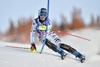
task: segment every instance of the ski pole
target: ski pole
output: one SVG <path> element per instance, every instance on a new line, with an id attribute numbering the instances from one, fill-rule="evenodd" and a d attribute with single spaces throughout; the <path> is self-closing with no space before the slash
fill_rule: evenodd
<path id="1" fill-rule="evenodd" d="M 62 32 L 62 33 L 68 34 L 68 35 L 76 37 L 82 39 L 89 41 L 90 41 L 90 39 L 83 37 L 79 36 L 66 32 Z M 60 34 L 61 32 L 61 31 L 58 31 Z"/>
<path id="2" fill-rule="evenodd" d="M 46 25 L 47 25 L 47 27 L 46 27 L 46 35 L 45 35 L 44 43 L 43 44 L 41 49 L 40 54 L 42 53 L 43 50 L 45 45 L 45 42 L 46 42 L 47 30 L 48 30 L 48 21 L 46 21 Z M 49 17 L 49 3 L 50 3 L 50 0 L 47 1 L 47 11 L 48 11 L 48 15 L 47 18 Z M 48 20 L 48 19 L 47 19 Z"/>
<path id="3" fill-rule="evenodd" d="M 7 45 L 4 47 L 14 48 L 25 49 L 30 49 L 28 47 L 24 47 L 16 46 L 11 46 Z"/>

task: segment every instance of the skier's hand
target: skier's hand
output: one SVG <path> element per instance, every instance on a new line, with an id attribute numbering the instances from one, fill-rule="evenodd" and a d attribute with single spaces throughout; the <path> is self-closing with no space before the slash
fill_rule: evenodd
<path id="1" fill-rule="evenodd" d="M 30 48 L 31 52 L 36 52 L 36 48 L 35 43 L 31 43 L 31 47 Z"/>

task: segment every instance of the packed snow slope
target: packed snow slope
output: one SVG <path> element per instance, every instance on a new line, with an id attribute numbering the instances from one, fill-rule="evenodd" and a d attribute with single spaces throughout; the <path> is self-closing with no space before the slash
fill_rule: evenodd
<path id="1" fill-rule="evenodd" d="M 29 48 L 31 46 L 29 45 L 24 45 L 26 44 L 22 45 L 24 44 L 14 43 L 0 42 L 0 67 L 100 67 L 100 40 L 99 42 L 100 38 L 100 30 L 96 30 L 86 29 L 84 30 L 77 31 L 73 32 L 69 32 L 72 34 L 84 37 L 89 39 L 92 41 L 89 41 L 78 38 L 68 35 L 61 38 L 62 41 L 67 44 L 70 45 L 86 56 L 86 61 L 84 63 L 80 63 L 74 56 L 69 53 L 68 53 L 67 57 L 63 60 L 60 59 L 60 55 L 59 54 L 54 52 L 50 49 L 45 46 L 45 47 L 42 54 L 39 54 L 40 48 L 41 50 L 41 45 L 37 45 L 37 52 L 35 53 L 31 53 L 29 49 L 16 48 L 18 47 L 25 47 Z M 5 47 L 8 46 L 18 46 L 15 48 L 9 47 Z"/>

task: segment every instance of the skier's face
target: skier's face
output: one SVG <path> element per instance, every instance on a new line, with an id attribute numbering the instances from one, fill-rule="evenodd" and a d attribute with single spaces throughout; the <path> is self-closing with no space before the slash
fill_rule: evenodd
<path id="1" fill-rule="evenodd" d="M 43 21 L 46 19 L 47 15 L 48 14 L 42 13 L 40 15 L 40 19 Z"/>
<path id="2" fill-rule="evenodd" d="M 40 16 L 40 18 L 43 22 L 44 21 L 46 17 L 42 16 Z"/>

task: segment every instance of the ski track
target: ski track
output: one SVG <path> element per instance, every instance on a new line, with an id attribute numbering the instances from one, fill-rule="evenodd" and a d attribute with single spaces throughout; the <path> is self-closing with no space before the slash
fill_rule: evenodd
<path id="1" fill-rule="evenodd" d="M 10 43 L 4 42 L 0 42 L 0 67 L 41 67 L 39 66 L 44 67 L 96 67 L 94 66 L 99 67 L 100 65 L 100 55 L 98 54 L 100 50 L 99 51 L 100 47 L 100 41 L 99 43 L 100 37 L 100 30 L 93 30 L 88 29 L 84 30 L 81 30 L 73 33 L 73 32 L 70 33 L 77 35 L 91 39 L 91 41 L 87 41 L 82 39 L 77 38 L 67 35 L 69 36 L 65 36 L 61 38 L 64 43 L 65 41 L 65 43 L 70 45 L 86 56 L 86 61 L 84 63 L 80 63 L 74 56 L 69 53 L 68 53 L 67 57 L 63 60 L 60 59 L 60 55 L 59 54 L 54 52 L 50 49 L 45 46 L 42 54 L 39 54 L 39 52 L 42 46 L 40 45 L 37 46 L 37 50 L 38 49 L 36 53 L 32 53 L 28 50 L 30 49 L 24 49 L 15 48 L 5 47 L 6 45 L 13 46 L 28 47 L 28 48 L 31 46 L 29 45 L 25 45 L 17 43 Z"/>

